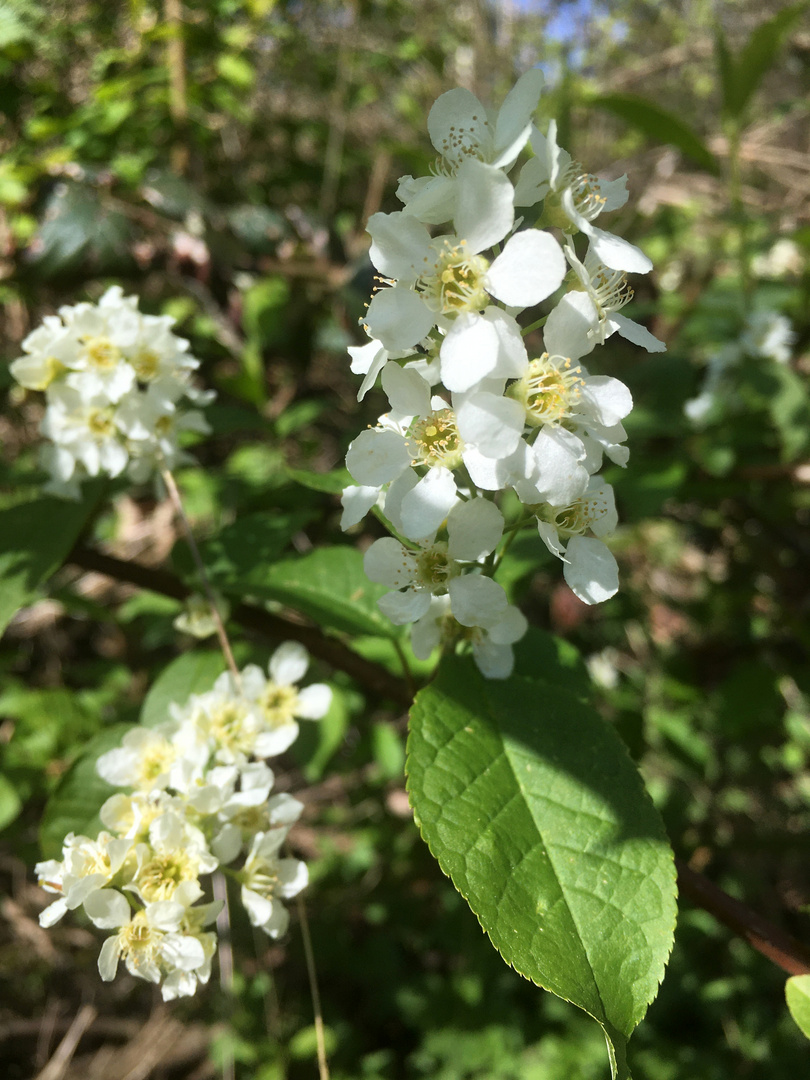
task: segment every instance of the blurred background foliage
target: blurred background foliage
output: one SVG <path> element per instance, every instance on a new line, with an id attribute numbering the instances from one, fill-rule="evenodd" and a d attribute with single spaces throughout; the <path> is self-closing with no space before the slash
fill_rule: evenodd
<path id="1" fill-rule="evenodd" d="M 677 855 L 796 935 L 808 938 L 810 782 L 810 144 L 810 19 L 804 5 L 728 0 L 521 2 L 414 0 L 0 0 L 0 288 L 3 352 L 12 361 L 25 334 L 61 304 L 96 298 L 112 280 L 142 297 L 142 309 L 173 314 L 219 397 L 209 414 L 215 434 L 195 447 L 202 465 L 181 471 L 180 482 L 223 593 L 276 596 L 262 574 L 276 559 L 341 541 L 338 498 L 347 443 L 383 406 L 375 392 L 358 408 L 344 348 L 363 339 L 358 324 L 373 283 L 363 226 L 371 212 L 396 209 L 395 178 L 430 167 L 425 118 L 435 96 L 458 83 L 496 103 L 525 68 L 542 63 L 549 79 L 540 114 L 559 118 L 562 142 L 590 171 L 630 175 L 631 201 L 611 227 L 644 246 L 656 269 L 638 288 L 633 314 L 669 343 L 666 355 L 648 358 L 616 339 L 604 367 L 633 388 L 629 469 L 611 471 L 623 524 L 615 546 L 624 576 L 618 597 L 593 610 L 573 598 L 539 541 L 520 539 L 502 568 L 503 583 L 537 625 L 565 637 L 583 653 L 600 709 L 626 740 L 663 814 Z M 128 975 L 101 990 L 91 932 L 67 921 L 46 935 L 35 922 L 45 898 L 31 883 L 41 824 L 53 843 L 53 792 L 87 784 L 81 751 L 107 744 L 138 712 L 154 676 L 191 644 L 172 628 L 181 604 L 162 587 L 161 569 L 192 576 L 167 505 L 150 492 L 110 489 L 63 570 L 13 619 L 0 645 L 0 876 L 0 1037 L 7 1080 L 40 1075 L 83 1002 L 98 1011 L 74 1055 L 48 1078 L 211 1077 L 230 1044 L 240 1077 L 270 1080 L 313 1076 L 315 1045 L 300 936 L 275 944 L 236 924 L 237 996 L 231 1001 L 215 988 L 168 1011 Z M 294 746 L 280 781 L 308 804 L 292 840 L 313 871 L 308 898 L 334 1077 L 375 1080 L 585 1080 L 606 1075 L 604 1044 L 594 1024 L 507 970 L 416 834 L 404 795 L 402 705 L 338 670 L 335 707 Z M 636 1074 L 653 1080 L 801 1077 L 807 1047 L 783 1007 L 783 974 L 686 901 L 667 978 L 634 1042 Z M 0 527 L 36 492 L 38 400 L 13 387 L 4 363 Z M 145 590 L 96 571 L 95 550 L 146 567 Z M 401 675 L 395 644 L 353 634 L 350 648 Z M 240 659 L 265 659 L 274 640 L 233 620 Z M 764 354 L 761 328 L 780 315 L 793 324 L 785 358 Z M 255 514 L 255 538 L 233 545 L 228 528 Z"/>

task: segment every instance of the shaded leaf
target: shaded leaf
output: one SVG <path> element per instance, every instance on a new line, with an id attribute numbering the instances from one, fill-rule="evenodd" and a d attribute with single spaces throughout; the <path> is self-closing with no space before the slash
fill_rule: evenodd
<path id="1" fill-rule="evenodd" d="M 557 686 L 516 676 L 506 681 L 485 681 L 470 660 L 448 657 L 442 662 L 436 681 L 418 694 L 412 709 L 407 768 L 409 789 L 418 824 L 436 859 L 468 902 L 498 951 L 518 972 L 594 1016 L 606 1032 L 614 1077 L 628 1076 L 624 1045 L 656 994 L 672 944 L 676 909 L 674 861 L 658 816 L 619 737 L 594 711 Z"/>
<path id="2" fill-rule="evenodd" d="M 125 724 L 117 724 L 104 730 L 88 742 L 85 751 L 73 764 L 47 802 L 41 820 L 39 836 L 41 849 L 45 858 L 59 857 L 65 836 L 70 832 L 95 838 L 103 827 L 97 814 L 106 799 L 119 790 L 100 778 L 95 770 L 95 764 L 101 754 L 119 745 L 123 737 L 133 726 Z"/>
<path id="3" fill-rule="evenodd" d="M 739 56 L 735 58 L 730 56 L 724 40 L 719 53 L 724 109 L 731 117 L 740 117 L 765 76 L 774 65 L 785 38 L 809 7 L 804 0 L 782 10 L 756 28 L 751 35 Z"/>
<path id="4" fill-rule="evenodd" d="M 40 584 L 62 565 L 96 504 L 101 490 L 100 485 L 85 485 L 85 498 L 80 503 L 52 497 L 45 497 L 0 510 L 0 634 L 18 609 L 36 598 Z"/>
<path id="5" fill-rule="evenodd" d="M 614 114 L 659 144 L 669 144 L 677 148 L 697 165 L 714 175 L 720 175 L 719 163 L 700 136 L 676 115 L 644 98 L 623 94 L 595 96 L 589 103 Z"/>
<path id="6" fill-rule="evenodd" d="M 143 703 L 139 723 L 151 727 L 171 719 L 168 706 L 173 703 L 183 705 L 192 694 L 206 692 L 212 688 L 216 678 L 227 667 L 223 656 L 219 651 L 200 651 L 194 650 L 178 657 L 163 670 L 152 685 Z"/>

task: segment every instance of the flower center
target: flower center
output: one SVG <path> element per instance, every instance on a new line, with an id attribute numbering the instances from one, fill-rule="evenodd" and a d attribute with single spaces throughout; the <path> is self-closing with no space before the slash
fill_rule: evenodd
<path id="1" fill-rule="evenodd" d="M 595 305 L 602 320 L 611 312 L 618 311 L 633 299 L 634 291 L 628 281 L 626 274 L 620 271 L 610 269 L 600 263 L 595 263 L 586 257 L 585 264 L 589 274 L 590 283 L 587 290 Z"/>
<path id="2" fill-rule="evenodd" d="M 136 777 L 138 787 L 147 791 L 151 789 L 158 778 L 169 770 L 176 757 L 176 751 L 173 745 L 165 738 L 160 738 L 150 743 L 143 753 L 139 762 Z"/>
<path id="3" fill-rule="evenodd" d="M 151 381 L 157 374 L 159 366 L 159 356 L 153 351 L 146 349 L 141 349 L 131 361 L 133 367 L 139 380 L 143 382 Z"/>
<path id="4" fill-rule="evenodd" d="M 593 524 L 608 512 L 608 507 L 604 499 L 584 495 L 577 501 L 563 508 L 553 507 L 548 504 L 544 504 L 535 511 L 539 519 L 553 525 L 561 537 L 569 537 L 582 535 L 592 528 Z"/>
<path id="5" fill-rule="evenodd" d="M 471 157 L 482 161 L 484 157 L 478 134 L 475 127 L 466 128 L 459 125 L 452 125 L 441 140 L 439 149 L 442 158 L 436 164 L 434 171 L 440 174 L 454 174 L 464 160 Z M 472 121 L 477 123 L 478 117 L 473 115 Z"/>
<path id="6" fill-rule="evenodd" d="M 262 709 L 267 723 L 273 728 L 293 721 L 298 700 L 298 695 L 294 686 L 281 686 L 269 681 L 259 700 Z"/>
<path id="7" fill-rule="evenodd" d="M 572 162 L 568 169 L 562 182 L 561 186 L 570 188 L 574 205 L 578 213 L 587 220 L 591 221 L 601 213 L 606 203 L 606 198 L 602 195 L 599 178 L 592 174 L 582 171 L 582 166 L 578 163 Z"/>
<path id="8" fill-rule="evenodd" d="M 445 314 L 455 314 L 462 311 L 480 310 L 487 306 L 488 296 L 483 284 L 483 279 L 489 267 L 488 261 L 480 255 L 469 255 L 466 250 L 466 242 L 462 240 L 455 245 L 444 239 L 433 268 L 420 278 L 417 287 L 431 310 Z"/>
<path id="9" fill-rule="evenodd" d="M 458 568 L 454 561 L 449 557 L 447 544 L 443 542 L 438 542 L 426 548 L 416 557 L 418 580 L 420 584 L 427 586 L 432 590 L 446 586 L 450 579 L 458 573 Z"/>
<path id="10" fill-rule="evenodd" d="M 92 337 L 84 339 L 84 349 L 86 358 L 90 366 L 102 371 L 109 371 L 116 367 L 121 357 L 120 351 L 107 337 Z"/>
<path id="11" fill-rule="evenodd" d="M 86 419 L 87 426 L 92 437 L 98 440 L 102 440 L 108 438 L 114 433 L 115 427 L 113 420 L 113 413 L 112 409 L 106 408 L 104 409 L 91 409 Z"/>
<path id="12" fill-rule="evenodd" d="M 535 427 L 548 423 L 560 422 L 574 413 L 584 384 L 579 367 L 573 367 L 570 359 L 559 356 L 550 357 L 546 352 L 541 357 L 530 362 L 528 371 L 524 376 L 509 387 L 507 393 L 522 404 L 526 411 L 526 423 Z"/>
<path id="13" fill-rule="evenodd" d="M 178 885 L 184 881 L 195 880 L 197 876 L 198 861 L 185 851 L 178 851 L 166 854 L 156 855 L 143 866 L 136 880 L 140 894 L 147 903 L 171 899 Z"/>
<path id="14" fill-rule="evenodd" d="M 441 466 L 453 470 L 461 464 L 462 456 L 462 444 L 457 428 L 455 415 L 452 409 L 446 408 L 432 412 L 426 417 L 415 420 L 408 429 L 409 449 L 412 456 L 414 465 L 425 465 L 429 467 Z"/>
<path id="15" fill-rule="evenodd" d="M 219 746 L 235 751 L 250 752 L 255 740 L 255 731 L 245 722 L 248 717 L 248 709 L 237 703 L 227 703 L 219 708 L 211 718 L 210 733 Z"/>
<path id="16" fill-rule="evenodd" d="M 133 967 L 137 968 L 150 965 L 159 939 L 163 936 L 163 932 L 152 928 L 148 924 L 145 911 L 140 911 L 135 914 L 128 924 L 120 929 L 118 936 L 118 940 L 123 958 Z"/>

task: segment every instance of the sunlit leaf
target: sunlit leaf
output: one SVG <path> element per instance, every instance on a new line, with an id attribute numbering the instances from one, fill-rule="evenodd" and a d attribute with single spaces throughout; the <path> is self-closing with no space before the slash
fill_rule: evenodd
<path id="1" fill-rule="evenodd" d="M 419 827 L 439 863 L 469 904 L 503 958 L 524 976 L 585 1010 L 601 1024 L 607 1036 L 614 1078 L 628 1076 L 625 1043 L 656 994 L 672 944 L 676 909 L 674 863 L 661 822 L 619 737 L 593 710 L 554 684 L 552 670 L 547 683 L 516 676 L 506 681 L 484 680 L 470 660 L 448 657 L 442 662 L 437 679 L 418 694 L 412 710 L 407 766 L 409 791 Z"/>
<path id="2" fill-rule="evenodd" d="M 796 1023 L 805 1036 L 810 1040 L 810 974 L 790 977 L 786 983 L 785 994 L 789 1010 Z"/>
<path id="3" fill-rule="evenodd" d="M 161 672 L 152 685 L 143 703 L 139 722 L 147 726 L 154 726 L 171 719 L 169 706 L 173 703 L 183 705 L 193 693 L 204 693 L 211 689 L 217 677 L 226 667 L 222 652 L 208 650 L 204 651 L 194 650 L 179 656 Z"/>

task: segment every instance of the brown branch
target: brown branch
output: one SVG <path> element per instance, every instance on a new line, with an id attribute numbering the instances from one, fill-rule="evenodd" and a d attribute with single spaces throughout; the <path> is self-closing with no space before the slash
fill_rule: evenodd
<path id="1" fill-rule="evenodd" d="M 747 906 L 726 893 L 681 860 L 676 860 L 679 891 L 697 906 L 709 912 L 712 916 L 790 975 L 810 974 L 810 949 Z"/>
<path id="2" fill-rule="evenodd" d="M 360 656 L 337 639 L 331 638 L 315 627 L 296 622 L 269 612 L 258 606 L 242 602 L 232 607 L 231 618 L 245 628 L 275 640 L 296 640 L 303 644 L 311 654 L 348 674 L 379 696 L 391 698 L 398 703 L 410 705 L 412 697 L 405 683 L 381 666 Z M 117 558 L 78 543 L 66 560 L 75 566 L 179 600 L 184 600 L 193 592 L 176 576 L 168 571 Z"/>

